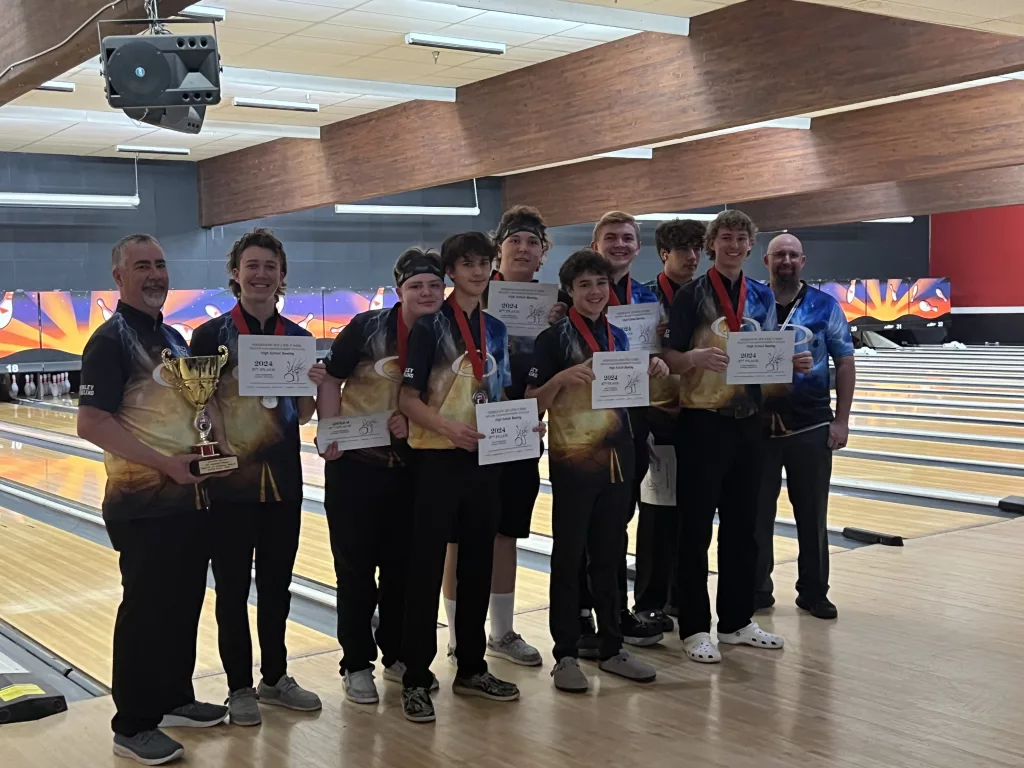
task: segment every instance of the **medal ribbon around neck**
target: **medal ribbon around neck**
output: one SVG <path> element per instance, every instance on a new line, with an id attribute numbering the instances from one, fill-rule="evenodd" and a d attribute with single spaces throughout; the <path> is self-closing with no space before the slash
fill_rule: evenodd
<path id="1" fill-rule="evenodd" d="M 597 341 L 587 324 L 575 307 L 569 309 L 569 316 L 572 323 L 594 353 L 602 351 L 599 346 Z M 615 351 L 615 344 L 610 324 L 606 316 L 604 319 L 607 335 L 608 347 L 607 351 L 611 352 Z"/>
<path id="2" fill-rule="evenodd" d="M 732 302 L 721 276 L 715 267 L 711 267 L 707 273 L 723 310 L 730 332 L 740 332 L 747 293 L 746 282 L 742 272 L 739 277 L 740 285 L 738 303 L 734 310 Z"/>
<path id="3" fill-rule="evenodd" d="M 658 274 L 657 279 L 658 283 L 670 306 L 674 300 L 675 290 L 672 286 L 671 281 L 664 272 Z"/>
<path id="4" fill-rule="evenodd" d="M 250 331 L 242 310 L 240 301 L 235 306 L 230 313 L 239 335 L 249 335 Z M 281 316 L 277 313 L 274 334 L 275 336 L 285 336 L 285 325 Z"/>
<path id="5" fill-rule="evenodd" d="M 609 299 L 608 304 L 611 306 L 621 306 L 622 304 L 618 297 L 613 284 L 609 282 Z M 632 281 L 631 277 L 627 275 L 626 280 L 625 302 L 626 306 L 632 303 Z"/>
<path id="6" fill-rule="evenodd" d="M 447 299 L 454 311 L 455 317 L 466 348 L 466 354 L 470 360 L 474 376 L 478 382 L 483 380 L 487 353 L 486 346 L 486 338 L 484 313 L 478 310 L 480 321 L 480 347 L 478 351 L 472 336 L 466 316 L 461 307 L 455 302 L 454 294 Z"/>

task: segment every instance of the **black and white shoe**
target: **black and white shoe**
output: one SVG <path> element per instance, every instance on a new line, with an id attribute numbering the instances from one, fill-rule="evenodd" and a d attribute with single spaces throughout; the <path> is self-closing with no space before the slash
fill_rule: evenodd
<path id="1" fill-rule="evenodd" d="M 456 676 L 453 685 L 453 693 L 464 695 L 476 696 L 496 701 L 513 701 L 519 698 L 520 694 L 519 689 L 515 684 L 500 680 L 490 673 L 482 673 L 466 677 Z"/>
<path id="2" fill-rule="evenodd" d="M 116 756 L 131 759 L 143 765 L 154 766 L 166 764 L 177 760 L 185 754 L 183 746 L 158 730 L 154 729 L 141 732 L 131 737 L 115 734 L 113 738 L 113 752 Z"/>
<path id="3" fill-rule="evenodd" d="M 434 707 L 427 688 L 423 687 L 414 687 L 412 688 L 403 688 L 402 695 L 404 716 L 408 720 L 419 723 L 432 722 L 436 719 Z"/>
<path id="4" fill-rule="evenodd" d="M 673 632 L 675 628 L 674 620 L 664 612 L 660 610 L 637 610 L 634 614 L 637 619 L 644 624 L 663 633 Z"/>
<path id="5" fill-rule="evenodd" d="M 600 644 L 592 611 L 585 615 L 580 617 L 580 636 L 577 642 L 577 650 L 580 658 L 594 660 L 600 659 Z"/>
<path id="6" fill-rule="evenodd" d="M 218 725 L 226 721 L 229 710 L 227 706 L 216 705 L 197 701 L 193 701 L 175 709 L 165 715 L 159 724 L 159 728 L 176 727 L 204 728 Z"/>
<path id="7" fill-rule="evenodd" d="M 638 647 L 645 647 L 661 642 L 664 636 L 662 631 L 641 621 L 631 612 L 623 610 L 620 620 L 620 626 L 624 643 Z"/>

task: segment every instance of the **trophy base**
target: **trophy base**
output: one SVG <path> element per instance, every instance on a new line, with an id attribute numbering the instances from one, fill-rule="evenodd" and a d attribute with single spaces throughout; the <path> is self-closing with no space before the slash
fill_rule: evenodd
<path id="1" fill-rule="evenodd" d="M 216 450 L 217 443 L 205 443 L 191 446 L 198 458 L 192 462 L 190 467 L 193 475 L 201 477 L 237 469 L 239 465 L 237 457 L 220 455 Z"/>

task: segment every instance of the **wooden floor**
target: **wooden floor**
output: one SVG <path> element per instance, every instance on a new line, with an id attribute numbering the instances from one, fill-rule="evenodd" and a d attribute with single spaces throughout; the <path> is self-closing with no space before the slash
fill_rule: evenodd
<path id="1" fill-rule="evenodd" d="M 413 725 L 402 719 L 398 688 L 378 679 L 382 703 L 371 708 L 345 702 L 337 671 L 338 654 L 326 653 L 292 662 L 290 672 L 325 699 L 325 711 L 311 716 L 265 708 L 263 727 L 174 731 L 187 747 L 187 765 L 197 768 L 264 766 L 268 768 L 498 768 L 502 766 L 565 768 L 641 764 L 654 767 L 713 766 L 720 768 L 1018 768 L 1024 764 L 1024 642 L 1024 585 L 1019 578 L 1024 521 L 1013 521 L 916 540 L 903 549 L 872 547 L 836 554 L 832 560 L 832 596 L 841 610 L 838 622 L 823 622 L 801 614 L 792 606 L 794 565 L 777 568 L 778 608 L 759 620 L 788 639 L 782 652 L 725 647 L 723 664 L 709 667 L 685 661 L 677 638 L 638 653 L 658 667 L 659 679 L 643 687 L 598 673 L 592 664 L 584 664 L 593 684 L 588 695 L 572 696 L 556 692 L 550 683 L 550 650 L 545 646 L 546 667 L 530 670 L 494 661 L 492 671 L 519 684 L 524 695 L 518 703 L 501 704 L 454 696 L 449 689 L 454 669 L 442 660 L 434 661 L 443 689 L 435 696 L 439 720 L 433 725 Z M 39 722 L 4 726 L 0 740 L 0 765 L 21 768 L 124 768 L 110 752 L 109 698 L 73 704 L 68 712 Z M 548 635 L 545 610 L 519 616 L 516 628 L 538 643 Z M 198 693 L 210 700 L 221 699 L 224 681 L 219 676 L 197 681 Z"/>

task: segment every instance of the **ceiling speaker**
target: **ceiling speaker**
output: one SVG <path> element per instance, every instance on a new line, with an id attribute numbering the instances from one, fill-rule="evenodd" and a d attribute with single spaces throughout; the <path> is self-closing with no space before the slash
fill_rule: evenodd
<path id="1" fill-rule="evenodd" d="M 169 107 L 182 108 L 204 108 L 220 103 L 220 62 L 215 36 L 204 34 L 187 35 L 170 34 L 145 36 L 109 36 L 102 39 L 101 56 L 108 104 L 116 109 Z"/>

